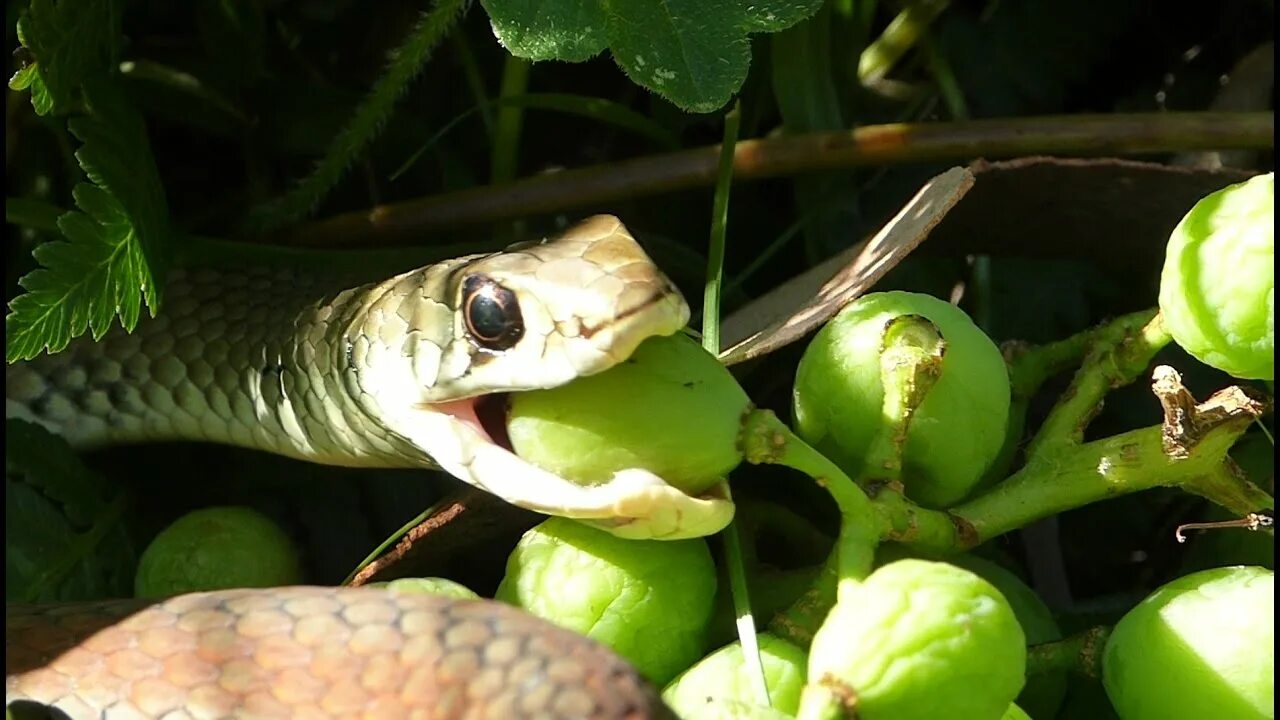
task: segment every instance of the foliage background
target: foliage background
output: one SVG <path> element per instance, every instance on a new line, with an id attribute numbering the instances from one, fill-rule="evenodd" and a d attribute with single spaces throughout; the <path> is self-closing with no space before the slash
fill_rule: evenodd
<path id="1" fill-rule="evenodd" d="M 285 218 L 278 200 L 339 146 L 354 111 L 394 64 L 387 56 L 431 8 L 421 0 L 228 0 L 84 2 L 36 0 L 6 4 L 6 43 L 18 49 L 17 19 L 25 11 L 52 13 L 51 27 L 75 25 L 70 14 L 100 7 L 118 28 L 105 47 L 85 47 L 122 95 L 95 100 L 92 82 L 61 111 L 39 114 L 19 91 L 10 91 L 6 108 L 7 217 L 14 232 L 6 250 L 6 297 L 19 296 L 17 280 L 36 267 L 32 249 L 60 236 L 54 217 L 77 206 L 88 213 L 62 230 L 99 258 L 124 237 L 126 278 L 139 278 L 196 253 L 205 237 L 248 242 L 219 251 L 224 262 L 272 260 L 260 244 Z M 1221 88 L 1220 79 L 1251 51 L 1274 38 L 1274 4 L 1268 0 L 1168 4 L 1151 0 L 960 0 L 934 7 L 935 17 L 881 81 L 860 82 L 859 55 L 900 13 L 895 3 L 831 0 L 812 18 L 776 33 L 739 31 L 726 41 L 751 58 L 735 100 L 740 103 L 742 138 L 900 122 L 941 123 L 982 118 L 1208 109 Z M 633 83 L 608 53 L 578 62 L 515 61 L 495 37 L 494 18 L 520 5 L 495 0 L 468 6 L 415 78 L 394 92 L 385 124 L 303 221 L 579 167 L 720 142 L 725 101 L 702 98 L 695 114 Z M 312 581 L 336 583 L 374 546 L 449 486 L 409 472 L 357 473 L 210 447 L 140 447 L 97 452 L 80 468 L 66 450 L 30 438 L 31 459 L 9 459 L 7 574 L 10 598 L 89 597 L 128 586 L 133 555 L 157 530 L 186 509 L 217 503 L 253 504 L 278 518 L 304 542 Z M 849 169 L 746 183 L 735 187 L 729 211 L 725 313 L 872 233 L 931 175 L 984 154 L 977 149 L 953 162 Z M 996 340 L 1059 338 L 1104 318 L 1154 304 L 1156 276 L 1132 277 L 1099 257 L 1090 261 L 916 254 L 881 285 L 949 296 L 960 282 L 970 289 L 960 301 Z M 1085 620 L 1120 608 L 1183 561 L 1169 549 L 1153 550 L 1152 537 L 1202 508 L 1194 499 L 1142 495 L 1063 515 L 1061 567 L 1072 593 L 1047 596 L 1056 609 Z M 460 247 L 493 248 L 515 238 L 548 232 L 592 211 L 623 217 L 696 305 L 704 275 L 712 191 L 709 186 L 426 234 L 393 259 L 406 264 Z M 796 347 L 755 366 L 743 380 L 757 402 L 787 415 Z M 89 326 L 102 330 L 123 298 L 126 318 L 156 289 L 126 282 L 109 297 L 105 281 L 83 290 Z M 1111 401 L 1099 432 L 1151 422 L 1153 403 L 1140 386 Z M 493 587 L 502 562 L 473 563 L 464 557 L 443 570 L 483 591 Z M 74 323 L 57 277 L 43 306 L 58 311 L 37 335 Z M 528 55 L 588 57 L 593 43 L 521 47 Z M 735 3 L 709 3 L 688 37 L 718 37 L 715 11 Z M 640 21 L 609 43 L 625 51 L 658 31 Z M 1188 385 L 1200 392 L 1225 385 L 1225 378 L 1203 370 L 1189 374 Z M 1025 563 L 1031 552 L 1021 538 L 1009 538 L 996 553 Z M 507 536 L 470 552 L 500 559 L 512 542 Z M 10 60 L 11 76 L 44 59 L 18 52 Z M 611 6 L 636 13 L 669 3 L 632 1 Z M 773 3 L 801 17 L 819 3 Z M 1257 172 L 1272 169 L 1270 156 L 1246 159 Z M 1094 538 L 1085 529 L 1101 522 L 1116 531 Z M 345 248 L 366 250 L 362 237 L 349 237 Z M 76 159 L 82 142 L 102 152 Z M 74 119 L 87 103 L 96 113 Z"/>

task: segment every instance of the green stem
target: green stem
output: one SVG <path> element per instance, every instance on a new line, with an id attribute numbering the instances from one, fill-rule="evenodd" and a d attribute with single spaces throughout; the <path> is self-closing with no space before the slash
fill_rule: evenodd
<path id="1" fill-rule="evenodd" d="M 1226 453 L 1253 420 L 1245 416 L 1223 424 L 1202 439 L 1192 454 L 1184 458 L 1169 457 L 1163 449 L 1163 427 L 1150 427 L 1098 440 L 1030 462 L 1018 472 L 983 495 L 951 511 L 974 530 L 972 542 L 979 543 L 1046 517 L 1104 499 L 1158 487 L 1209 487 L 1229 509 L 1244 514 L 1269 505 L 1270 498 L 1260 491 L 1248 490 L 1222 476 Z"/>
<path id="2" fill-rule="evenodd" d="M 469 5 L 469 0 L 438 0 L 433 9 L 421 15 L 403 44 L 391 53 L 387 70 L 376 82 L 343 129 L 339 132 L 314 170 L 295 187 L 282 196 L 259 207 L 251 214 L 250 223 L 254 231 L 265 232 L 295 223 L 314 211 L 324 197 L 338 182 L 350 166 L 380 132 L 393 112 L 398 100 L 425 65 L 434 49 L 449 33 Z"/>
<path id="3" fill-rule="evenodd" d="M 879 541 L 878 526 L 871 502 L 858 486 L 835 464 L 798 437 L 770 411 L 757 409 L 749 412 L 743 420 L 740 438 L 745 461 L 754 464 L 774 464 L 790 467 L 808 475 L 829 493 L 836 504 L 841 517 L 841 528 L 834 547 L 837 599 L 854 589 L 871 572 L 875 548 Z"/>
<path id="4" fill-rule="evenodd" d="M 1082 674 L 1096 679 L 1101 677 L 1101 667 L 1103 652 L 1112 631 L 1110 627 L 1097 626 L 1062 640 L 1029 647 L 1027 658 L 1027 675 L 1034 675 L 1060 671 L 1064 671 Z"/>
<path id="5" fill-rule="evenodd" d="M 909 5 L 893 19 L 880 36 L 864 50 L 859 60 L 858 75 L 863 85 L 871 86 L 881 80 L 908 51 L 914 47 L 933 21 L 949 4 L 949 0 L 918 0 Z"/>
<path id="6" fill-rule="evenodd" d="M 718 168 L 716 191 L 713 201 L 712 219 L 707 264 L 707 277 L 704 289 L 702 332 L 704 348 L 714 356 L 720 353 L 720 306 L 727 231 L 727 218 L 733 174 L 733 160 L 740 124 L 741 115 L 739 102 L 735 102 L 734 107 L 726 114 Z"/>
<path id="7" fill-rule="evenodd" d="M 497 113 L 491 160 L 490 182 L 495 185 L 507 183 L 515 178 L 518 164 L 518 151 L 522 132 L 524 109 L 516 105 L 501 105 Z M 528 86 L 528 79 L 531 63 L 509 54 L 505 60 L 499 94 L 499 99 L 524 95 Z"/>
<path id="8" fill-rule="evenodd" d="M 1171 341 L 1156 311 L 1150 310 L 1126 316 L 1103 326 L 1091 339 L 1091 347 L 1075 377 L 1031 441 L 1028 451 L 1029 462 L 1052 454 L 1062 447 L 1079 444 L 1088 424 L 1101 408 L 1102 400 L 1110 390 L 1130 383 L 1149 366 L 1156 353 Z"/>

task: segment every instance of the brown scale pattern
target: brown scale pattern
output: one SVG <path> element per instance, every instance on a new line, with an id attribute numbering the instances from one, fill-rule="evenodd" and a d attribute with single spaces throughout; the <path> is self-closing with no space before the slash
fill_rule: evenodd
<path id="1" fill-rule="evenodd" d="M 676 719 L 651 688 L 624 660 L 599 644 L 503 604 L 366 588 L 295 587 L 191 594 L 155 604 L 127 601 L 8 608 L 6 633 L 7 703 L 26 700 L 53 706 L 73 720 L 152 718 L 176 720 L 307 718 L 413 718 L 423 720 L 489 720 L 529 718 L 574 718 L 608 720 Z"/>

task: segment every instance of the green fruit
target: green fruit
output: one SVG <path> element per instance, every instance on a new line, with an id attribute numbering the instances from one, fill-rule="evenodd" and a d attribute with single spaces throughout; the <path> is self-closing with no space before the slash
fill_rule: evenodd
<path id="1" fill-rule="evenodd" d="M 888 322 L 902 315 L 919 315 L 935 324 L 946 345 L 940 376 L 918 407 L 908 430 L 903 459 L 905 493 L 917 502 L 937 509 L 948 506 L 968 495 L 996 457 L 1004 441 L 1010 402 L 1010 390 L 1006 366 L 998 348 L 961 310 L 930 295 L 896 291 L 869 294 L 848 305 L 817 334 L 804 353 L 798 369 L 793 398 L 797 434 L 856 476 L 873 441 L 882 432 L 884 391 L 880 361 L 882 337 Z"/>
<path id="2" fill-rule="evenodd" d="M 748 674 L 740 642 L 735 642 L 712 653 L 687 670 L 668 685 L 661 696 L 682 720 L 704 720 L 719 716 L 719 706 L 727 702 L 750 705 L 758 703 L 753 680 Z M 771 705 L 775 710 L 790 715 L 796 714 L 805 680 L 807 656 L 803 649 L 779 637 L 762 632 L 758 637 L 760 656 Z"/>
<path id="3" fill-rule="evenodd" d="M 1031 720 L 1031 717 L 1016 704 L 1011 704 L 1002 717 L 1001 720 Z"/>
<path id="4" fill-rule="evenodd" d="M 748 397 L 725 367 L 687 336 L 679 335 L 646 339 L 629 359 L 603 373 L 579 379 L 558 388 L 512 394 L 507 430 L 516 455 L 539 467 L 580 485 L 606 483 L 617 471 L 630 468 L 646 469 L 690 495 L 697 495 L 724 478 L 743 459 L 737 445 L 741 417 L 750 405 Z"/>
<path id="5" fill-rule="evenodd" d="M 511 554 L 496 597 L 557 624 L 593 638 L 613 648 L 655 684 L 662 685 L 702 656 L 716 590 L 715 568 L 706 543 L 702 539 L 671 541 L 626 540 L 571 520 L 553 517 L 527 532 Z"/>
<path id="6" fill-rule="evenodd" d="M 1159 295 L 1159 304 L 1165 327 L 1180 346 L 1202 362 L 1239 378 L 1273 380 L 1274 372 L 1274 176 L 1269 173 L 1223 189 L 1200 200 L 1175 228 L 1168 242 Z"/>
<path id="7" fill-rule="evenodd" d="M 373 587 L 382 587 L 395 592 L 429 594 L 462 599 L 475 599 L 479 597 L 476 593 L 460 583 L 445 578 L 430 577 L 426 578 L 402 578 L 380 583 L 368 583 Z"/>
<path id="8" fill-rule="evenodd" d="M 859 720 L 988 720 L 1001 717 L 1023 686 L 1026 662 L 1026 640 L 1012 608 L 996 588 L 972 572 L 944 563 L 909 559 L 895 562 L 874 571 L 866 580 L 841 599 L 816 634 L 810 649 L 809 680 L 830 686 L 837 681 L 846 687 L 836 694 L 854 699 Z"/>
<path id="9" fill-rule="evenodd" d="M 1008 602 L 1022 628 L 1028 646 L 1057 641 L 1063 637 L 1059 626 L 1045 603 L 1020 577 L 993 561 L 967 553 L 947 557 L 940 560 L 974 573 L 994 586 Z M 1055 718 L 1065 696 L 1068 678 L 1065 672 L 1051 672 L 1028 676 L 1025 685 L 1017 698 L 1018 710 L 1036 718 Z M 877 566 L 883 566 L 905 558 L 915 557 L 908 548 L 894 544 L 885 544 L 878 548 L 876 555 Z"/>
<path id="10" fill-rule="evenodd" d="M 1202 571 L 1176 579 L 1155 591 L 1120 620 L 1108 641 L 1103 655 L 1103 678 L 1108 696 L 1122 720 L 1201 720 L 1205 718 L 1260 719 L 1274 717 L 1274 573 L 1259 567 L 1235 566 Z"/>
<path id="11" fill-rule="evenodd" d="M 298 550 L 286 533 L 270 519 L 255 510 L 243 507 L 214 507 L 191 512 L 181 517 L 157 535 L 141 556 L 135 578 L 135 596 L 145 598 L 161 598 L 190 592 L 238 588 L 272 587 L 299 584 L 303 578 Z"/>
<path id="12" fill-rule="evenodd" d="M 995 586 L 1010 604 L 1023 630 L 1028 646 L 1062 640 L 1062 632 L 1051 612 L 1040 597 L 1016 575 L 993 562 L 966 553 L 946 560 L 951 563 L 975 573 Z M 1020 712 L 1038 719 L 1054 718 L 1066 694 L 1067 678 L 1066 672 L 1052 672 L 1029 676 L 1023 689 L 1017 697 Z"/>

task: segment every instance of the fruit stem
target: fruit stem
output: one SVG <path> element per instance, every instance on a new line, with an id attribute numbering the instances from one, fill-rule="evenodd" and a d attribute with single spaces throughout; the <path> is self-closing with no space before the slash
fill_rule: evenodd
<path id="1" fill-rule="evenodd" d="M 1101 678 L 1101 663 L 1104 649 L 1112 631 L 1110 626 L 1096 626 L 1061 640 L 1037 645 L 1028 649 L 1026 672 L 1028 676 L 1059 671 L 1065 671 L 1082 674 L 1096 679 Z"/>
<path id="2" fill-rule="evenodd" d="M 941 375 L 946 344 L 938 328 L 929 319 L 916 315 L 901 315 L 887 322 L 882 338 L 880 358 L 881 379 L 884 390 L 880 428 L 868 449 L 859 480 L 885 483 L 902 492 L 901 478 L 907 438 L 913 416 Z"/>
<path id="3" fill-rule="evenodd" d="M 1031 441 L 1027 452 L 1028 464 L 1052 455 L 1066 447 L 1078 445 L 1082 442 L 1086 427 L 1101 408 L 1104 396 L 1111 390 L 1131 383 L 1148 367 L 1156 353 L 1172 341 L 1157 312 L 1153 309 L 1123 317 L 1101 326 L 1093 335 L 1080 369 Z"/>
<path id="4" fill-rule="evenodd" d="M 790 467 L 808 475 L 829 493 L 837 505 L 841 518 L 841 528 L 833 550 L 837 577 L 837 596 L 843 596 L 870 574 L 875 550 L 879 540 L 878 524 L 870 501 L 862 491 L 838 466 L 800 439 L 770 410 L 753 409 L 744 416 L 740 436 L 744 458 L 752 464 L 768 463 Z"/>

